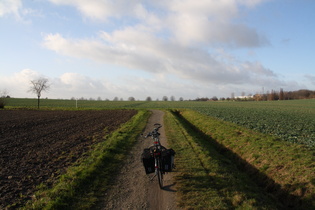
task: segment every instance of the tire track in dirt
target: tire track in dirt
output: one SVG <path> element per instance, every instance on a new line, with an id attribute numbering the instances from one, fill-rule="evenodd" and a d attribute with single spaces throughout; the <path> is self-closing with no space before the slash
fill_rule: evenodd
<path id="1" fill-rule="evenodd" d="M 152 139 L 148 138 L 139 137 L 137 142 L 128 155 L 118 175 L 113 181 L 112 186 L 106 191 L 97 208 L 98 209 L 159 209 L 163 210 L 170 209 L 176 209 L 176 184 L 172 177 L 172 173 L 167 173 L 164 177 L 164 184 L 165 188 L 161 190 L 155 177 L 153 181 L 150 181 L 151 174 L 146 176 L 141 160 L 141 154 L 144 148 L 147 148 L 152 145 Z M 163 125 L 163 121 L 164 111 L 152 110 L 152 114 L 148 121 L 144 134 L 146 134 L 154 128 L 154 123 L 159 123 Z M 159 130 L 161 134 L 160 137 L 161 144 L 167 148 L 167 145 L 164 127 Z"/>

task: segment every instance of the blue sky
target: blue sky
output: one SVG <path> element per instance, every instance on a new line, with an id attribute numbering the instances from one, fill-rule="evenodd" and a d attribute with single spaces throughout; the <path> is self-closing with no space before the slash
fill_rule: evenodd
<path id="1" fill-rule="evenodd" d="M 194 99 L 198 97 L 230 97 L 232 92 L 236 95 L 261 93 L 282 88 L 286 91 L 305 89 L 315 90 L 315 1 L 311 0 L 163 0 L 156 1 L 148 0 L 0 0 L 0 91 L 6 90 L 11 97 L 37 97 L 28 92 L 31 80 L 44 77 L 49 80 L 51 87 L 49 91 L 43 93 L 41 97 L 68 99 L 72 97 L 112 99 L 116 97 L 126 100 L 131 96 L 143 101 L 148 95 L 155 99 L 160 99 L 164 96 L 188 99 Z"/>

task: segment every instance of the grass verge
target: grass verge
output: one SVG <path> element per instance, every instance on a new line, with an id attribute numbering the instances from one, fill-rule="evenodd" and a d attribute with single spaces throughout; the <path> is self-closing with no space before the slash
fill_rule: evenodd
<path id="1" fill-rule="evenodd" d="M 27 204 L 23 209 L 90 209 L 97 201 L 97 197 L 106 189 L 119 166 L 128 152 L 145 126 L 150 112 L 143 110 L 139 110 L 137 114 L 130 120 L 115 131 L 107 136 L 104 137 L 104 141 L 96 145 L 94 149 L 87 155 L 89 156 L 76 165 L 68 168 L 66 174 L 62 175 L 58 182 L 50 189 L 46 189 L 46 186 L 41 186 L 39 191 L 35 195 L 32 202 Z"/>
<path id="2" fill-rule="evenodd" d="M 315 174 L 315 155 L 314 150 L 309 149 L 297 144 L 287 143 L 270 136 L 256 132 L 228 122 L 218 120 L 198 113 L 190 110 L 182 110 L 177 113 L 177 117 L 186 123 L 190 124 L 194 131 L 200 133 L 209 138 L 208 141 L 213 142 L 213 145 L 220 154 L 224 156 L 227 161 L 222 162 L 230 162 L 238 167 L 234 170 L 244 171 L 253 181 L 259 185 L 261 189 L 270 194 L 280 202 L 285 208 L 304 209 L 315 209 L 315 184 L 314 180 Z M 201 147 L 205 150 L 204 146 Z"/>
<path id="3" fill-rule="evenodd" d="M 166 133 L 169 145 L 176 151 L 176 169 L 175 178 L 177 182 L 177 187 L 179 207 L 186 209 L 274 209 L 281 208 L 281 204 L 279 203 L 269 195 L 261 190 L 256 184 L 249 179 L 246 173 L 240 172 L 232 161 L 221 154 L 216 150 L 216 146 L 214 140 L 195 130 L 191 124 L 181 117 L 176 112 L 170 111 L 165 113 L 164 121 Z"/>

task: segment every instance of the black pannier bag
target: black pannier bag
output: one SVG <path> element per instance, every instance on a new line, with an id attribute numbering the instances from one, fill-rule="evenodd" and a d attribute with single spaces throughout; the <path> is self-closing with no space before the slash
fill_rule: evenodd
<path id="1" fill-rule="evenodd" d="M 172 149 L 167 149 L 161 152 L 162 160 L 162 171 L 169 172 L 171 172 L 174 167 L 174 159 L 175 151 Z"/>
<path id="2" fill-rule="evenodd" d="M 150 151 L 150 149 L 144 149 L 142 155 L 141 154 L 143 164 L 145 169 L 146 174 L 149 174 L 155 172 L 155 161 L 153 156 Z"/>

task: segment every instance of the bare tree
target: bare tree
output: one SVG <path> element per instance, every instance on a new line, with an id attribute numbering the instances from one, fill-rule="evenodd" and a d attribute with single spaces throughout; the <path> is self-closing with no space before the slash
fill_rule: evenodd
<path id="1" fill-rule="evenodd" d="M 6 99 L 9 98 L 8 93 L 6 90 L 2 90 L 4 91 L 0 91 L 0 108 L 4 108 L 6 104 Z"/>
<path id="2" fill-rule="evenodd" d="M 50 87 L 50 84 L 48 83 L 48 79 L 42 77 L 35 80 L 32 80 L 31 82 L 31 86 L 29 90 L 29 92 L 32 92 L 36 94 L 38 98 L 38 108 L 39 110 L 40 103 L 40 99 L 42 91 L 48 91 Z"/>
<path id="3" fill-rule="evenodd" d="M 146 101 L 152 101 L 152 99 L 149 95 L 146 99 Z"/>

